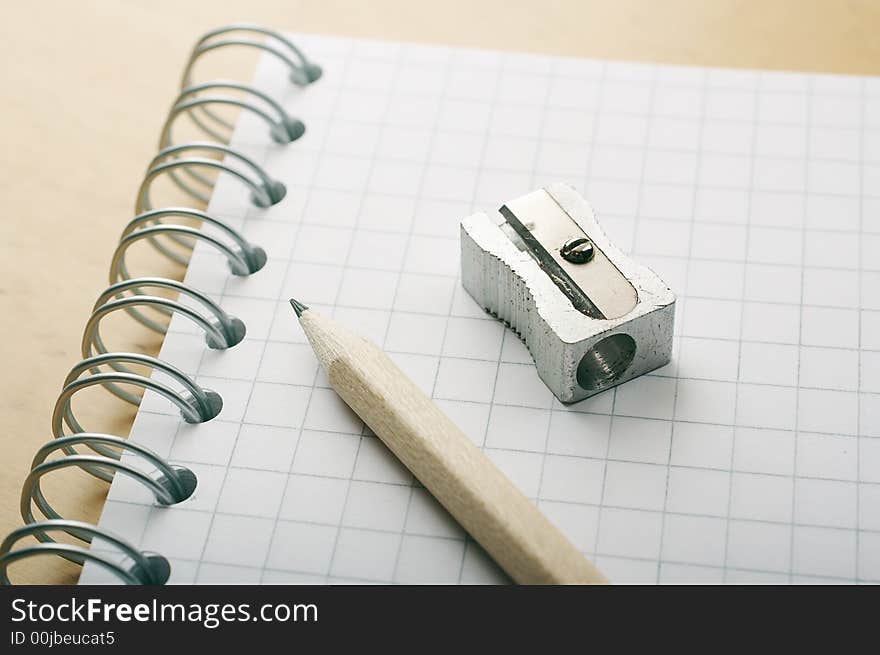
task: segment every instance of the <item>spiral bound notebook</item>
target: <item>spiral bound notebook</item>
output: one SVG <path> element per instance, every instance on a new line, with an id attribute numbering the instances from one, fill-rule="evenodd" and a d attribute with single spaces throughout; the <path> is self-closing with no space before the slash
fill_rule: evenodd
<path id="1" fill-rule="evenodd" d="M 213 191 L 197 243 L 183 284 L 129 278 L 123 256 L 113 257 L 119 285 L 102 295 L 98 311 L 138 310 L 151 283 L 181 290 L 168 332 L 151 378 L 119 378 L 128 359 L 106 354 L 94 318 L 86 332 L 94 358 L 75 369 L 67 383 L 147 386 L 128 442 L 72 436 L 54 446 L 63 463 L 83 443 L 98 453 L 76 463 L 110 479 L 108 460 L 142 474 L 116 474 L 98 528 L 58 519 L 23 529 L 47 542 L 57 530 L 92 543 L 90 550 L 65 550 L 61 555 L 85 564 L 80 582 L 261 583 L 497 583 L 506 577 L 330 390 L 286 302 L 291 295 L 334 316 L 381 345 L 503 470 L 615 582 L 880 582 L 880 80 L 873 78 L 634 64 L 305 35 L 291 36 L 307 60 L 271 35 L 247 97 L 263 109 L 243 111 L 222 159 L 235 173 L 221 172 Z M 458 282 L 458 219 L 554 181 L 570 182 L 590 199 L 612 240 L 658 272 L 679 296 L 673 364 L 584 402 L 564 407 L 543 386 L 521 342 L 468 298 Z M 149 239 L 172 256 L 199 232 L 171 226 L 176 210 L 155 210 L 130 226 L 122 244 Z M 201 194 L 196 147 L 184 146 L 158 156 L 150 168 Z M 209 85 L 178 99 L 211 130 L 217 118 L 204 98 L 223 86 Z M 83 433 L 63 400 L 55 427 Z M 151 210 L 148 183 L 142 188 L 140 210 Z"/>

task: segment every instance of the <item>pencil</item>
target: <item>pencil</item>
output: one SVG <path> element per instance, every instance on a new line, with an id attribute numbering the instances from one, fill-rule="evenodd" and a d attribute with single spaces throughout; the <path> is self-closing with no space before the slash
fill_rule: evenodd
<path id="1" fill-rule="evenodd" d="M 607 582 L 605 578 L 428 397 L 374 344 L 354 334 L 338 323 L 292 299 L 291 304 L 312 347 L 333 388 L 395 455 L 515 582 L 523 584 L 591 584 Z"/>

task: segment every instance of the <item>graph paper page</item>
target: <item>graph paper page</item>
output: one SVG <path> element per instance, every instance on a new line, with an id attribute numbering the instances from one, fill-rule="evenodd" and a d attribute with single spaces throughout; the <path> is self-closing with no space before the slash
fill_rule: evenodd
<path id="1" fill-rule="evenodd" d="M 209 209 L 269 253 L 268 265 L 250 277 L 231 276 L 224 260 L 208 247 L 197 247 L 185 282 L 208 293 L 248 327 L 244 341 L 228 350 L 209 350 L 197 328 L 176 316 L 160 355 L 224 397 L 223 411 L 210 422 L 190 426 L 165 399 L 146 396 L 130 437 L 196 473 L 199 486 L 190 500 L 160 508 L 136 482 L 116 476 L 100 525 L 169 558 L 176 583 L 496 583 L 507 578 L 331 391 L 286 301 L 293 296 L 377 342 L 547 516 L 614 582 L 880 582 L 880 80 L 869 78 L 622 63 L 302 35 L 292 37 L 325 74 L 306 89 L 289 84 L 282 64 L 266 56 L 254 82 L 307 125 L 305 136 L 287 146 L 271 142 L 265 122 L 243 116 L 231 142 L 286 185 L 287 196 L 272 208 L 255 208 L 239 181 L 221 176 Z M 475 304 L 460 285 L 458 222 L 474 211 L 489 211 L 544 184 L 569 182 L 589 199 L 609 237 L 633 258 L 652 267 L 677 294 L 673 363 L 576 405 L 565 406 L 550 395 L 519 338 Z M 83 582 L 105 581 L 104 573 L 87 565 Z"/>

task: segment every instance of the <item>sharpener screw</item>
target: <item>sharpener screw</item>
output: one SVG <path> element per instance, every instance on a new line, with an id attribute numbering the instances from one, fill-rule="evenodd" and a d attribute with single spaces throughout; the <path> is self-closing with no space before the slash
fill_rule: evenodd
<path id="1" fill-rule="evenodd" d="M 560 250 L 560 254 L 566 261 L 576 264 L 581 264 L 589 262 L 594 257 L 594 247 L 592 243 L 588 238 L 582 237 L 576 237 L 568 240 L 564 243 Z"/>

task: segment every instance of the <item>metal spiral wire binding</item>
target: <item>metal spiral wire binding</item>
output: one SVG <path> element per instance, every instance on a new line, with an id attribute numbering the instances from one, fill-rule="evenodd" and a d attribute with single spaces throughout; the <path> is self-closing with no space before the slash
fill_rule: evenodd
<path id="1" fill-rule="evenodd" d="M 230 46 L 241 46 L 261 49 L 274 55 L 287 64 L 290 70 L 289 80 L 296 85 L 304 86 L 319 79 L 322 73 L 321 67 L 308 60 L 303 52 L 291 41 L 281 33 L 258 25 L 241 23 L 220 27 L 205 33 L 196 44 L 184 69 L 181 87 L 189 86 L 192 82 L 192 70 L 197 60 L 209 51 Z M 237 38 L 218 38 L 236 32 L 268 37 L 267 41 Z M 293 61 L 288 54 L 293 56 L 297 61 Z"/>
<path id="2" fill-rule="evenodd" d="M 271 179 L 260 166 L 247 157 L 225 145 L 207 142 L 193 142 L 177 145 L 168 146 L 159 151 L 150 164 L 138 192 L 135 208 L 136 214 L 153 209 L 149 193 L 153 181 L 160 175 L 178 168 L 206 167 L 225 172 L 240 180 L 252 190 L 252 202 L 259 207 L 268 207 L 282 200 L 287 192 L 282 182 Z M 182 158 L 178 155 L 193 150 L 200 150 L 220 153 L 226 156 L 223 161 L 209 158 L 190 157 Z M 207 203 L 210 195 L 181 182 L 181 188 L 199 202 Z M 212 188 L 212 182 L 198 177 L 206 187 Z M 239 164 L 239 168 L 226 161 L 231 160 Z M 253 179 L 248 173 L 252 173 L 258 179 Z"/>
<path id="3" fill-rule="evenodd" d="M 218 126 L 231 134 L 235 125 L 208 108 L 217 105 L 233 105 L 261 116 L 269 125 L 271 138 L 278 143 L 288 143 L 297 139 L 306 131 L 301 121 L 289 117 L 280 104 L 257 89 L 239 82 L 225 80 L 197 83 L 193 83 L 193 70 L 197 62 L 207 53 L 230 47 L 241 47 L 261 50 L 275 56 L 288 66 L 290 81 L 298 86 L 307 86 L 321 77 L 321 67 L 308 60 L 301 50 L 283 34 L 260 26 L 241 23 L 221 27 L 206 33 L 196 44 L 184 69 L 180 85 L 181 91 L 163 127 L 158 146 L 163 149 L 172 145 L 170 135 L 171 125 L 179 113 L 185 113 L 207 135 L 221 144 L 228 143 L 228 137 L 213 126 Z M 212 183 L 188 163 L 182 163 L 179 170 L 169 170 L 168 175 L 175 184 L 195 198 L 207 202 L 207 198 L 181 179 L 180 173 L 210 188 Z M 218 88 L 234 90 L 259 99 L 278 117 L 276 123 L 265 109 L 240 99 L 226 96 L 205 98 L 201 93 Z M 253 202 L 262 208 L 274 203 L 263 204 L 256 195 Z M 261 41 L 242 37 L 255 35 L 265 39 Z M 186 242 L 173 238 L 178 243 L 185 246 Z"/>
<path id="4" fill-rule="evenodd" d="M 205 33 L 196 44 L 185 66 L 180 87 L 181 91 L 162 130 L 159 147 L 165 148 L 171 145 L 170 132 L 171 124 L 179 113 L 186 113 L 197 126 L 219 143 L 225 144 L 229 138 L 207 123 L 213 124 L 230 132 L 235 126 L 208 107 L 219 104 L 234 105 L 262 116 L 270 125 L 270 135 L 277 143 L 288 143 L 298 138 L 304 133 L 305 127 L 301 121 L 290 118 L 278 103 L 260 91 L 240 82 L 223 80 L 198 83 L 193 82 L 193 70 L 196 64 L 206 53 L 232 47 L 241 47 L 261 50 L 271 54 L 287 65 L 291 82 L 298 86 L 305 86 L 321 78 L 322 71 L 320 67 L 307 59 L 303 52 L 291 41 L 279 32 L 252 24 L 232 24 Z M 264 109 L 237 98 L 221 97 L 206 98 L 200 95 L 204 91 L 218 88 L 232 89 L 257 98 L 278 115 L 278 123 L 274 122 Z M 182 172 L 204 183 L 205 179 L 185 164 Z M 170 173 L 172 180 L 186 191 L 187 187 L 175 171 Z M 263 40 L 242 37 L 255 35 Z"/>
<path id="5" fill-rule="evenodd" d="M 133 307 L 146 306 L 168 315 L 176 313 L 186 317 L 204 330 L 208 348 L 221 350 L 233 347 L 244 338 L 246 330 L 244 323 L 239 319 L 228 314 L 206 295 L 178 281 L 156 277 L 144 277 L 124 280 L 108 287 L 98 298 L 84 330 L 82 342 L 82 357 L 87 358 L 95 354 L 103 354 L 109 352 L 100 333 L 100 323 L 104 317 L 117 311 L 124 310 L 150 329 L 162 334 L 167 332 L 166 326 L 145 316 Z M 211 317 L 206 317 L 190 306 L 169 298 L 150 295 L 145 292 L 145 288 L 160 288 L 175 291 L 181 296 L 194 300 L 208 311 Z M 117 364 L 110 364 L 116 370 L 124 371 L 128 369 Z"/>
<path id="6" fill-rule="evenodd" d="M 290 82 L 302 87 L 318 80 L 322 73 L 320 66 L 310 62 L 300 50 L 288 39 L 276 31 L 249 24 L 234 24 L 213 30 L 205 34 L 196 44 L 184 69 L 181 85 L 182 89 L 192 86 L 193 69 L 198 60 L 207 53 L 222 48 L 236 47 L 255 48 L 270 53 L 288 66 Z M 234 125 L 204 107 L 193 108 L 193 113 L 199 113 L 216 123 L 231 129 Z M 263 41 L 238 37 L 234 38 L 226 36 L 235 33 L 268 37 Z"/>
<path id="7" fill-rule="evenodd" d="M 73 367 L 65 380 L 61 393 L 56 402 L 52 422 L 54 437 L 64 436 L 63 428 L 65 424 L 75 433 L 86 431 L 76 419 L 71 406 L 71 398 L 83 389 L 99 385 L 127 402 L 136 405 L 140 404 L 140 396 L 118 387 L 119 384 L 131 385 L 155 392 L 169 400 L 180 409 L 183 420 L 188 423 L 202 423 L 215 417 L 222 409 L 222 400 L 217 393 L 200 387 L 184 373 L 170 364 L 154 357 L 138 353 L 106 353 L 84 359 Z M 153 374 L 160 373 L 177 382 L 184 390 L 179 390 L 153 377 L 126 371 L 102 372 L 101 367 L 124 362 L 139 364 L 150 368 Z"/>
<path id="8" fill-rule="evenodd" d="M 111 263 L 110 272 L 110 283 L 131 279 L 125 260 L 125 254 L 129 247 L 142 238 L 156 239 L 160 235 L 173 235 L 186 238 L 190 241 L 201 240 L 210 244 L 226 256 L 232 274 L 239 276 L 249 275 L 261 269 L 267 261 L 266 253 L 262 248 L 252 245 L 237 232 L 222 221 L 196 209 L 171 207 L 144 212 L 132 219 L 124 229 Z M 163 222 L 168 217 L 195 219 L 201 222 L 202 228 L 210 228 L 210 232 L 185 225 Z M 186 259 L 175 252 L 162 252 L 179 263 L 186 263 Z M 228 240 L 231 244 L 213 235 L 212 232 L 217 232 Z"/>
<path id="9" fill-rule="evenodd" d="M 267 261 L 267 255 L 263 249 L 248 242 L 236 231 L 223 222 L 199 210 L 173 207 L 145 212 L 131 220 L 124 230 L 111 260 L 109 279 L 116 296 L 125 290 L 144 295 L 140 285 L 127 283 L 133 278 L 127 266 L 126 257 L 128 249 L 137 242 L 145 239 L 169 257 L 180 263 L 186 263 L 187 258 L 168 249 L 157 240 L 161 235 L 206 242 L 218 250 L 226 257 L 229 268 L 233 275 L 244 276 L 254 273 L 261 269 Z M 216 340 L 208 340 L 211 347 L 220 348 L 233 346 L 244 337 L 243 324 L 240 331 L 234 318 L 226 320 L 223 311 L 205 295 L 174 281 L 163 281 L 159 278 L 141 278 L 154 281 L 147 286 L 157 286 L 174 289 L 197 300 L 211 311 L 227 334 L 226 346 Z M 124 310 L 132 317 L 155 332 L 164 334 L 167 328 L 163 324 L 151 319 L 138 310 L 129 306 Z M 207 231 L 189 226 L 163 222 L 168 216 L 200 220 L 203 228 L 208 227 L 212 231 Z M 174 310 L 161 304 L 152 308 L 163 315 L 170 316 Z M 107 302 L 109 289 L 103 293 L 98 302 Z M 211 232 L 217 232 L 226 239 L 215 236 Z"/>
<path id="10" fill-rule="evenodd" d="M 100 332 L 101 320 L 121 309 L 157 333 L 166 333 L 167 326 L 139 311 L 147 308 L 162 315 L 181 314 L 203 328 L 208 348 L 223 349 L 234 347 L 245 337 L 245 323 L 227 313 L 207 295 L 180 282 L 153 276 L 131 276 L 125 256 L 131 246 L 144 239 L 176 263 L 187 264 L 188 254 L 168 247 L 169 240 L 189 252 L 199 240 L 223 254 L 233 275 L 244 276 L 258 272 L 267 262 L 265 250 L 248 242 L 231 226 L 199 209 L 186 207 L 154 208 L 150 192 L 154 180 L 165 174 L 196 202 L 207 203 L 215 181 L 199 172 L 209 168 L 235 177 L 250 189 L 252 203 L 263 208 L 283 200 L 287 189 L 253 161 L 225 144 L 234 125 L 210 110 L 226 104 L 257 115 L 268 123 L 268 136 L 277 144 L 288 144 L 302 136 L 306 126 L 286 112 L 280 103 L 260 90 L 243 83 L 224 80 L 193 82 L 193 68 L 202 55 L 217 49 L 238 46 L 266 51 L 286 63 L 291 82 L 302 87 L 320 78 L 322 69 L 311 62 L 283 35 L 256 25 L 230 25 L 206 33 L 196 44 L 186 64 L 179 93 L 160 133 L 160 150 L 151 161 L 137 194 L 135 216 L 125 227 L 113 256 L 109 274 L 110 286 L 99 295 L 82 336 L 82 359 L 68 373 L 52 414 L 52 440 L 37 451 L 22 489 L 20 511 L 26 525 L 11 532 L 0 544 L 0 584 L 11 584 L 7 570 L 13 562 L 50 553 L 81 565 L 88 561 L 104 568 L 127 584 L 164 584 L 170 576 L 170 563 L 161 555 L 143 552 L 117 535 L 89 523 L 62 518 L 44 494 L 41 482 L 47 474 L 75 467 L 109 483 L 117 472 L 135 479 L 149 489 L 159 505 L 171 505 L 186 500 L 197 486 L 196 474 L 184 467 L 170 464 L 149 449 L 119 436 L 87 431 L 74 414 L 72 398 L 83 389 L 101 387 L 129 403 L 138 405 L 142 397 L 128 388 L 132 386 L 161 395 L 175 405 L 186 423 L 201 423 L 216 417 L 224 405 L 219 394 L 201 387 L 173 365 L 142 353 L 110 352 Z M 177 118 L 186 113 L 211 141 L 173 144 L 172 130 Z M 152 288 L 176 292 L 181 301 L 151 294 Z M 61 533 L 81 543 L 58 542 L 50 535 Z M 139 374 L 126 365 L 146 366 L 150 375 Z M 101 552 L 88 547 L 95 539 L 102 543 Z M 23 539 L 36 538 L 37 544 L 22 545 Z M 200 229 L 183 222 L 196 220 Z"/>
<path id="11" fill-rule="evenodd" d="M 122 538 L 109 531 L 81 521 L 53 519 L 23 526 L 9 533 L 0 545 L 0 584 L 12 584 L 8 576 L 8 566 L 16 561 L 45 554 L 55 554 L 78 564 L 90 561 L 113 573 L 126 584 L 141 585 L 160 585 L 166 583 L 170 575 L 170 563 L 160 554 L 142 552 Z M 52 531 L 62 531 L 69 534 L 74 533 L 84 542 L 89 543 L 97 536 L 104 544 L 112 545 L 124 558 L 122 563 L 109 556 L 77 545 L 45 540 L 35 545 L 14 548 L 25 537 L 38 537 Z"/>
<path id="12" fill-rule="evenodd" d="M 166 173 L 172 182 L 198 202 L 206 204 L 210 196 L 208 191 L 213 189 L 213 182 L 193 169 L 206 168 L 228 173 L 251 189 L 251 202 L 258 207 L 268 207 L 281 201 L 286 196 L 286 188 L 283 183 L 269 177 L 260 166 L 247 157 L 225 145 L 207 142 L 197 142 L 164 147 L 151 161 L 137 194 L 135 213 L 140 214 L 153 209 L 150 191 L 153 180 Z M 189 257 L 182 256 L 165 246 L 154 235 L 147 238 L 155 249 L 174 261 L 185 265 Z M 223 161 L 205 157 L 180 157 L 180 154 L 193 151 L 204 151 L 226 155 Z M 169 238 L 188 252 L 193 249 L 193 239 L 170 233 Z M 178 169 L 188 175 L 192 180 L 207 190 L 201 191 L 177 175 Z"/>
<path id="13" fill-rule="evenodd" d="M 199 203 L 207 204 L 210 194 L 206 192 L 213 189 L 215 181 L 198 172 L 199 168 L 208 168 L 225 172 L 239 179 L 252 189 L 251 202 L 258 207 L 268 207 L 282 200 L 286 193 L 286 187 L 280 182 L 269 178 L 261 167 L 245 156 L 223 144 L 208 142 L 190 142 L 182 144 L 168 145 L 161 149 L 149 166 L 137 198 L 135 213 L 153 208 L 149 195 L 149 188 L 154 178 L 166 173 L 174 184 Z M 199 150 L 225 155 L 224 160 L 200 157 L 180 158 L 180 152 Z M 181 178 L 179 171 L 183 173 L 198 185 L 204 187 L 206 191 L 201 191 Z M 241 168 L 249 169 L 260 179 L 254 182 Z M 233 166 L 230 162 L 239 164 L 240 168 Z"/>
<path id="14" fill-rule="evenodd" d="M 41 478 L 50 472 L 72 467 L 87 468 L 83 465 L 122 473 L 138 481 L 150 490 L 160 505 L 171 505 L 187 499 L 195 489 L 197 481 L 194 473 L 186 467 L 171 465 L 147 448 L 114 435 L 84 432 L 54 439 L 40 448 L 35 455 L 31 465 L 31 470 L 23 485 L 20 507 L 20 511 L 25 523 L 36 523 L 38 520 L 34 513 L 35 505 L 46 519 L 58 519 L 62 518 L 45 497 L 41 485 Z M 77 443 L 91 448 L 99 444 L 117 449 L 122 453 L 127 452 L 138 456 L 121 461 L 118 455 L 114 458 L 101 455 L 82 454 L 72 449 Z M 35 537 L 41 541 L 54 541 L 47 534 L 35 533 Z M 59 451 L 66 453 L 63 457 L 47 461 L 48 456 Z M 152 465 L 152 469 L 132 464 L 133 459 L 148 465 Z M 79 538 L 75 532 L 67 532 L 73 536 Z"/>
<path id="15" fill-rule="evenodd" d="M 171 131 L 176 118 L 183 113 L 187 114 L 200 129 L 219 143 L 228 143 L 228 136 L 208 124 L 202 115 L 214 116 L 203 109 L 210 105 L 225 105 L 234 106 L 254 114 L 264 120 L 269 127 L 269 134 L 274 141 L 280 144 L 287 144 L 301 137 L 305 131 L 305 126 L 300 120 L 290 117 L 281 105 L 270 96 L 251 86 L 239 82 L 222 80 L 190 85 L 181 90 L 162 128 L 159 143 L 161 149 L 173 144 Z M 257 103 L 226 95 L 200 96 L 203 91 L 211 91 L 222 89 L 238 91 L 261 102 Z M 221 126 L 229 132 L 229 123 L 223 122 Z M 195 108 L 203 108 L 202 112 L 195 112 Z M 211 122 L 217 122 L 213 117 Z"/>
<path id="16" fill-rule="evenodd" d="M 221 145 L 227 145 L 232 134 L 227 122 L 219 120 L 207 107 L 221 105 L 234 106 L 258 116 L 268 124 L 270 137 L 278 144 L 287 144 L 301 137 L 306 132 L 302 121 L 290 117 L 279 103 L 266 94 L 248 85 L 231 81 L 214 81 L 183 88 L 162 127 L 158 148 L 163 149 L 175 145 L 172 135 L 172 128 L 178 116 L 185 113 L 201 131 Z M 196 193 L 181 177 L 180 172 L 205 187 L 212 187 L 213 182 L 192 166 L 185 163 L 177 170 L 168 171 L 168 175 L 174 184 L 184 191 L 200 200 L 203 194 Z M 228 95 L 200 96 L 201 92 L 215 89 L 229 89 L 238 91 L 259 101 L 255 102 Z M 208 123 L 218 123 L 219 130 Z"/>

